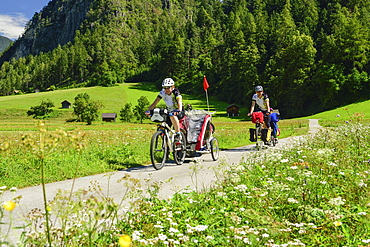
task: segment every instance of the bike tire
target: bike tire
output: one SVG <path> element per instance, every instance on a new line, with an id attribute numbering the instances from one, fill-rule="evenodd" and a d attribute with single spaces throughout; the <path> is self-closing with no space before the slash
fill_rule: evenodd
<path id="1" fill-rule="evenodd" d="M 213 160 L 213 161 L 217 161 L 219 157 L 219 146 L 218 139 L 215 137 L 213 137 L 210 141 L 211 156 Z"/>
<path id="2" fill-rule="evenodd" d="M 150 152 L 151 160 L 153 167 L 157 170 L 158 170 L 162 169 L 166 161 L 168 150 L 167 140 L 163 132 L 164 131 L 158 131 L 153 134 L 151 141 L 150 148 Z"/>
<path id="3" fill-rule="evenodd" d="M 256 148 L 258 151 L 262 149 L 263 145 L 264 142 L 263 142 L 261 138 L 262 138 L 262 130 L 261 126 L 257 126 L 256 124 Z"/>
<path id="4" fill-rule="evenodd" d="M 174 160 L 177 165 L 182 165 L 185 159 L 186 155 L 186 138 L 184 133 L 182 132 L 180 132 L 181 136 L 181 142 L 178 142 L 174 141 L 173 146 L 173 156 Z"/>
<path id="5" fill-rule="evenodd" d="M 276 136 L 272 136 L 274 137 L 270 137 L 272 138 L 272 142 L 273 146 L 276 146 L 277 142 L 276 140 Z"/>

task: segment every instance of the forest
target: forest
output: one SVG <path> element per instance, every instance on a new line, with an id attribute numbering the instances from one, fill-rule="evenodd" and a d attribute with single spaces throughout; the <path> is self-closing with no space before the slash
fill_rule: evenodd
<path id="1" fill-rule="evenodd" d="M 249 107 L 255 85 L 262 85 L 270 98 L 272 107 L 277 108 L 287 118 L 307 115 L 370 98 L 369 74 L 370 70 L 369 56 L 370 48 L 370 0 L 93 0 L 81 26 L 71 41 L 48 51 L 2 62 L 0 70 L 0 95 L 9 95 L 19 92 L 29 93 L 35 90 L 54 90 L 64 88 L 94 86 L 113 86 L 117 83 L 146 81 L 158 85 L 165 77 L 172 77 L 181 92 L 195 96 L 203 94 L 202 79 L 206 76 L 210 86 L 207 94 L 220 100 Z M 40 29 L 56 19 L 50 17 L 58 14 L 58 7 L 36 16 L 29 25 L 37 24 Z M 73 2 L 78 0 L 60 0 L 60 4 Z"/>

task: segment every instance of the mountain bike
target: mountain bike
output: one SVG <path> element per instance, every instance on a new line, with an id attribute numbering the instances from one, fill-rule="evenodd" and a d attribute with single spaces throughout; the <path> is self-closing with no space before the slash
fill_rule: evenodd
<path id="1" fill-rule="evenodd" d="M 156 108 L 150 111 L 151 121 L 158 122 L 157 127 L 157 131 L 153 135 L 151 139 L 150 148 L 150 155 L 152 164 L 155 169 L 158 170 L 162 169 L 170 154 L 172 151 L 174 160 L 177 165 L 181 165 L 184 161 L 186 156 L 186 139 L 185 135 L 181 129 L 180 136 L 176 135 L 175 131 L 166 123 L 167 116 L 173 116 L 173 112 L 169 112 L 165 109 Z"/>

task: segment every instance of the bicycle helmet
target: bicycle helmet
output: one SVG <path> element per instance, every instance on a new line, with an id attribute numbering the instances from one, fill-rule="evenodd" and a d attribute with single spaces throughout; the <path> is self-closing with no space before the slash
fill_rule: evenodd
<path id="1" fill-rule="evenodd" d="M 163 80 L 162 83 L 162 87 L 169 87 L 174 86 L 174 80 L 171 78 L 167 78 Z"/>
<path id="2" fill-rule="evenodd" d="M 256 86 L 255 89 L 256 92 L 263 91 L 263 87 L 259 85 L 260 86 Z"/>

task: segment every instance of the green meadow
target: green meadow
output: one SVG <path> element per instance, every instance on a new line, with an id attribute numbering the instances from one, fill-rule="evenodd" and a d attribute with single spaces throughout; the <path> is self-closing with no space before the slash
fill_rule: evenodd
<path id="1" fill-rule="evenodd" d="M 117 117 L 117 122 L 104 122 L 99 118 L 91 126 L 85 123 L 71 122 L 66 121 L 72 118 L 73 109 L 61 109 L 61 102 L 67 100 L 72 103 L 77 95 L 81 93 L 88 93 L 92 99 L 101 101 L 104 106 L 101 112 L 114 112 L 119 115 L 120 110 L 126 103 L 137 104 L 137 100 L 142 96 L 146 96 L 151 103 L 157 95 L 158 90 L 148 83 L 125 83 L 112 87 L 101 87 L 79 88 L 0 97 L 0 133 L 2 142 L 0 147 L 4 150 L 1 154 L 0 177 L 0 183 L 7 186 L 24 187 L 40 184 L 38 170 L 34 168 L 32 152 L 28 152 L 23 140 L 26 135 L 38 135 L 38 121 L 27 116 L 26 112 L 32 106 L 40 104 L 42 100 L 50 99 L 55 105 L 53 117 L 45 121 L 45 126 L 48 131 L 63 131 L 67 133 L 84 133 L 80 141 L 83 142 L 84 148 L 79 154 L 76 150 L 54 147 L 55 152 L 48 157 L 48 165 L 46 182 L 53 182 L 72 178 L 76 176 L 84 176 L 123 169 L 131 167 L 150 164 L 149 151 L 150 136 L 155 132 L 157 126 L 148 119 L 141 124 L 134 120 L 130 123 L 122 123 Z M 209 98 L 210 109 L 217 111 L 212 117 L 216 128 L 215 135 L 219 140 L 221 149 L 228 149 L 251 144 L 249 140 L 249 129 L 254 127 L 247 115 L 249 105 L 241 106 L 240 117 L 226 117 L 226 108 L 229 104 Z M 281 133 L 280 138 L 305 134 L 308 130 L 308 118 L 319 118 L 322 126 L 337 126 L 352 120 L 366 120 L 370 108 L 368 102 L 362 102 L 304 118 L 296 119 L 284 119 L 279 122 Z M 184 94 L 184 104 L 191 104 L 194 109 L 207 109 L 206 97 L 197 98 Z M 79 168 L 77 174 L 69 167 L 79 160 Z M 22 171 L 28 170 L 27 175 Z"/>
<path id="2" fill-rule="evenodd" d="M 86 191 L 59 192 L 53 200 L 45 203 L 45 208 L 31 211 L 25 219 L 24 234 L 18 243 L 11 243 L 6 232 L 0 232 L 1 243 L 7 246 L 201 246 L 358 246 L 369 246 L 370 242 L 370 145 L 370 126 L 366 123 L 369 117 L 369 102 L 362 102 L 299 119 L 283 119 L 279 123 L 282 134 L 280 138 L 306 134 L 308 130 L 308 118 L 320 119 L 321 124 L 328 127 L 314 135 L 284 148 L 251 153 L 249 158 L 238 164 L 228 164 L 221 159 L 215 171 L 218 180 L 209 191 L 183 191 L 166 200 L 160 199 L 158 193 L 160 184 L 142 184 L 128 176 L 120 179 L 126 190 L 121 199 L 132 201 L 129 208 L 124 209 L 101 192 L 98 185 L 90 186 L 89 190 L 96 191 L 96 197 L 87 196 Z M 143 123 L 107 123 L 99 120 L 88 126 L 84 123 L 66 122 L 72 115 L 72 109 L 54 109 L 58 114 L 44 122 L 38 122 L 25 115 L 29 107 L 39 104 L 43 99 L 50 99 L 57 105 L 65 100 L 72 102 L 78 93 L 87 93 L 95 100 L 101 100 L 105 106 L 103 112 L 118 112 L 126 102 L 136 104 L 138 98 L 143 95 L 151 101 L 157 94 L 156 90 L 141 84 L 124 84 L 111 88 L 98 87 L 73 89 L 14 96 L 0 97 L 0 139 L 0 195 L 9 188 L 30 186 L 149 164 L 149 148 L 150 136 L 156 129 L 156 125 L 147 120 Z M 216 129 L 215 135 L 219 140 L 222 150 L 251 144 L 248 131 L 253 125 L 245 116 L 248 107 L 241 108 L 241 116 L 231 118 L 226 116 L 225 109 L 228 104 L 211 100 L 211 108 L 218 110 L 213 119 Z M 17 197 L 0 207 L 0 220 L 7 227 L 12 228 L 12 218 L 21 208 L 21 197 Z M 205 99 L 196 99 L 186 95 L 185 104 L 192 104 L 196 110 L 206 108 Z M 194 163 L 194 174 L 197 174 L 198 165 Z M 50 215 L 54 216 L 53 221 L 48 220 Z"/>

